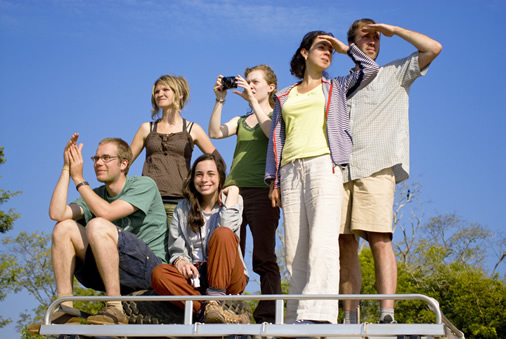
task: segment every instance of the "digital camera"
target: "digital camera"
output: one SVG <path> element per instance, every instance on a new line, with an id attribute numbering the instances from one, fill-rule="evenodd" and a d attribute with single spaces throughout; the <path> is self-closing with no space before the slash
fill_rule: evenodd
<path id="1" fill-rule="evenodd" d="M 233 88 L 237 88 L 237 85 L 236 80 L 234 76 L 227 76 L 229 77 L 224 77 L 221 79 L 222 87 L 221 85 L 221 90 L 227 90 Z"/>
<path id="2" fill-rule="evenodd" d="M 194 277 L 196 278 L 190 278 L 191 284 L 194 288 L 199 288 L 200 286 L 200 281 L 199 277 Z"/>

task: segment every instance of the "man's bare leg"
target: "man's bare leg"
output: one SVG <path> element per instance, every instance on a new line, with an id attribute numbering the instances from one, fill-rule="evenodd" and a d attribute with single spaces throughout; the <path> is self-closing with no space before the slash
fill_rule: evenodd
<path id="1" fill-rule="evenodd" d="M 372 252 L 375 264 L 376 287 L 379 294 L 396 294 L 397 278 L 397 264 L 392 245 L 391 233 L 382 233 L 370 232 L 368 235 L 369 242 Z M 394 302 L 393 300 L 382 300 L 380 303 L 381 311 L 380 320 L 383 320 L 384 315 L 391 312 L 392 320 L 394 320 L 393 316 Z"/>
<path id="2" fill-rule="evenodd" d="M 97 266 L 99 272 L 105 287 L 106 295 L 111 296 L 120 296 L 119 265 L 118 240 L 118 232 L 116 226 L 108 220 L 101 218 L 93 218 L 88 224 L 86 228 L 87 235 Z"/>
<path id="3" fill-rule="evenodd" d="M 361 275 L 360 264 L 358 256 L 358 246 L 359 244 L 354 235 L 350 234 L 341 234 L 339 238 L 340 254 L 340 294 L 360 294 L 361 284 Z M 343 309 L 345 313 L 345 323 L 358 323 L 358 310 L 359 300 L 343 300 Z"/>
<path id="4" fill-rule="evenodd" d="M 115 225 L 106 219 L 97 217 L 91 220 L 87 226 L 87 234 L 90 246 L 93 252 L 96 264 L 106 291 L 106 295 L 111 296 L 120 296 L 119 260 L 118 245 L 118 231 Z M 91 324 L 97 324 L 128 323 L 128 320 L 124 314 L 121 301 L 107 301 L 105 307 L 96 315 L 88 317 L 87 321 Z"/>
<path id="5" fill-rule="evenodd" d="M 72 292 L 74 274 L 76 262 L 76 257 L 80 260 L 84 261 L 86 249 L 88 245 L 84 227 L 76 223 L 74 220 L 68 219 L 56 224 L 52 234 L 52 248 L 51 253 L 58 297 L 71 296 Z M 73 302 L 64 302 L 63 304 L 71 307 Z"/>

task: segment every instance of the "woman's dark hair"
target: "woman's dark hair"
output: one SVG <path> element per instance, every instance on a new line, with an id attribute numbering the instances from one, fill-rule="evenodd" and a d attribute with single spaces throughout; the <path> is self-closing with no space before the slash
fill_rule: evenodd
<path id="1" fill-rule="evenodd" d="M 309 51 L 314 41 L 318 36 L 323 35 L 328 35 L 333 36 L 333 34 L 329 32 L 319 31 L 311 31 L 306 34 L 303 38 L 301 42 L 299 47 L 293 56 L 290 63 L 290 70 L 291 74 L 300 79 L 304 78 L 304 74 L 306 69 L 306 59 L 302 56 L 301 51 L 303 49 Z"/>
<path id="2" fill-rule="evenodd" d="M 188 217 L 188 224 L 195 233 L 204 225 L 204 220 L 201 207 L 202 197 L 200 193 L 196 189 L 194 183 L 195 174 L 198 163 L 208 160 L 214 161 L 216 165 L 219 177 L 218 192 L 221 192 L 226 177 L 225 170 L 225 165 L 221 157 L 214 154 L 208 154 L 206 153 L 197 158 L 193 164 L 188 176 L 183 185 L 183 197 L 188 200 L 190 204 L 190 209 Z"/>

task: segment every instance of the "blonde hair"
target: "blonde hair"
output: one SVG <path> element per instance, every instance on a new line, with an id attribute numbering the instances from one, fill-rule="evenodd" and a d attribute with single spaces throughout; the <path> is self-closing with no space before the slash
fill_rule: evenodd
<path id="1" fill-rule="evenodd" d="M 152 114 L 151 116 L 153 120 L 159 113 L 160 109 L 161 108 L 157 106 L 155 98 L 155 92 L 157 84 L 162 84 L 167 86 L 171 89 L 174 94 L 174 105 L 177 110 L 181 111 L 189 99 L 190 88 L 185 78 L 181 76 L 164 75 L 156 80 L 152 88 L 152 94 L 151 101 L 153 109 L 151 110 Z"/>

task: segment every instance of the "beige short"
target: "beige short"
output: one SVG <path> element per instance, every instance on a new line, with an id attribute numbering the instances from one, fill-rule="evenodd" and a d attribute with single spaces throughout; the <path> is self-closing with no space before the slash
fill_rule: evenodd
<path id="1" fill-rule="evenodd" d="M 345 183 L 341 219 L 340 234 L 355 234 L 367 240 L 367 232 L 392 233 L 393 212 L 393 208 L 395 185 L 395 177 L 392 168 L 387 168 L 375 173 L 368 177 L 359 179 Z"/>

